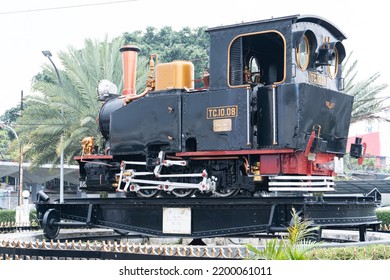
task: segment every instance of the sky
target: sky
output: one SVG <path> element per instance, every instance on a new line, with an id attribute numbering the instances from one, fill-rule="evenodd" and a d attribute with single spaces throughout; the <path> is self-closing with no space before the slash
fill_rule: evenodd
<path id="1" fill-rule="evenodd" d="M 24 96 L 31 94 L 30 90 L 32 77 L 40 71 L 43 64 L 49 63 L 48 59 L 42 55 L 42 50 L 50 50 L 53 55 L 52 59 L 58 68 L 62 68 L 56 54 L 60 51 L 66 51 L 69 46 L 81 48 L 86 38 L 102 40 L 106 37 L 113 38 L 125 32 L 141 31 L 150 26 L 158 28 L 169 26 L 178 31 L 187 26 L 193 28 L 204 26 L 213 27 L 291 15 L 316 15 L 327 19 L 341 29 L 348 38 L 344 43 L 348 54 L 353 51 L 353 58 L 358 60 L 359 75 L 365 79 L 377 72 L 382 76 L 378 82 L 390 84 L 389 56 L 387 54 L 389 43 L 387 14 L 386 2 L 377 0 L 367 1 L 333 0 L 278 0 L 268 1 L 254 0 L 236 1 L 228 0 L 222 1 L 200 0 L 187 1 L 171 0 L 58 0 L 15 0 L 0 2 L 0 81 L 1 87 L 0 116 L 8 109 L 19 105 L 22 91 Z"/>

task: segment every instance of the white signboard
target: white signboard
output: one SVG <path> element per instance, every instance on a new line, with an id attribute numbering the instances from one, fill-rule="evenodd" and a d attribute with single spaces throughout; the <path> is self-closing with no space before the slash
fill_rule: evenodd
<path id="1" fill-rule="evenodd" d="M 191 208 L 163 208 L 163 233 L 170 234 L 191 234 Z"/>

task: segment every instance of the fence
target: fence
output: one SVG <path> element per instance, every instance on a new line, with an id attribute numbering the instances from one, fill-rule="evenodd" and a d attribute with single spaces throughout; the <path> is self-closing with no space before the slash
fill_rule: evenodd
<path id="1" fill-rule="evenodd" d="M 18 206 L 19 200 L 18 196 L 16 193 L 12 193 L 10 194 L 7 192 L 1 192 L 0 195 L 0 209 L 5 209 L 10 210 L 14 209 Z"/>
<path id="2" fill-rule="evenodd" d="M 249 252 L 244 246 L 230 247 L 185 246 L 183 245 L 173 245 L 163 246 L 147 245 L 111 242 L 73 242 L 56 242 L 38 241 L 34 242 L 4 241 L 0 241 L 0 260 L 17 260 L 21 259 L 26 260 L 46 260 L 50 259 L 63 260 L 71 259 L 76 260 L 86 259 L 89 260 L 149 260 L 208 259 L 240 259 L 249 258 Z"/>

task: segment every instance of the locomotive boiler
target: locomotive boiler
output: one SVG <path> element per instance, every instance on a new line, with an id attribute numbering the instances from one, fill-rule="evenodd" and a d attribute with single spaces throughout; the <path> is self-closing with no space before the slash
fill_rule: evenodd
<path id="1" fill-rule="evenodd" d="M 122 192 L 129 196 L 153 197 L 157 196 L 188 197 L 252 195 L 269 196 L 328 192 L 333 190 L 333 177 L 341 168 L 342 158 L 345 153 L 353 101 L 353 97 L 343 93 L 343 82 L 341 64 L 346 54 L 342 41 L 347 38 L 337 27 L 325 19 L 315 16 L 289 16 L 272 19 L 212 28 L 207 30 L 210 37 L 209 68 L 205 70 L 199 87 L 195 87 L 194 67 L 191 61 L 174 61 L 167 63 L 158 63 L 155 54 L 150 56 L 149 73 L 145 91 L 137 95 L 135 88 L 138 47 L 129 44 L 121 48 L 124 69 L 124 87 L 121 95 L 117 95 L 115 86 L 104 80 L 99 84 L 99 99 L 103 102 L 98 120 L 101 133 L 105 140 L 105 152 L 93 154 L 88 151 L 76 158 L 80 167 L 81 188 L 86 191 Z M 361 143 L 357 142 L 351 154 L 359 158 L 363 150 Z"/>

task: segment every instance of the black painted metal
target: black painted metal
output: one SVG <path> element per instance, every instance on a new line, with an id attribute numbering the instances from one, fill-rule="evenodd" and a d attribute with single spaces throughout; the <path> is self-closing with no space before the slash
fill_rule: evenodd
<path id="1" fill-rule="evenodd" d="M 269 146 L 305 150 L 310 134 L 315 126 L 321 126 L 320 135 L 316 139 L 316 150 L 322 152 L 332 152 L 344 155 L 346 147 L 352 107 L 353 97 L 334 91 L 317 87 L 309 84 L 290 84 L 276 87 L 276 112 L 272 112 L 272 88 L 266 87 L 260 87 L 257 94 L 258 106 L 258 131 L 262 131 L 258 135 L 258 139 L 259 147 L 265 147 Z M 277 139 L 278 145 L 273 145 L 273 139 L 272 114 L 277 114 Z"/>
<path id="2" fill-rule="evenodd" d="M 186 144 L 189 139 L 195 139 L 197 144 L 196 151 L 221 150 L 237 150 L 248 149 L 246 136 L 247 126 L 247 92 L 243 87 L 238 89 L 227 89 L 210 92 L 202 92 L 183 94 L 182 98 L 183 102 L 183 142 L 182 146 L 184 151 L 193 151 Z M 208 110 L 215 108 L 229 107 L 230 106 L 235 107 L 237 111 L 233 116 L 228 117 L 218 116 L 212 119 L 208 114 Z M 231 119 L 232 126 L 231 131 L 222 131 L 218 132 L 214 131 L 214 120 L 220 118 L 227 118 Z"/>
<path id="3" fill-rule="evenodd" d="M 231 51 L 230 46 L 235 47 L 233 43 L 240 35 L 244 38 L 258 34 L 267 34 L 277 30 L 280 37 L 283 38 L 283 43 L 276 43 L 273 48 L 268 48 L 271 51 L 261 59 L 261 66 L 267 69 L 270 64 L 265 60 L 272 57 L 271 62 L 276 62 L 274 55 L 277 48 L 282 47 L 286 47 L 285 62 L 284 62 L 286 69 L 297 69 L 297 71 L 291 71 L 287 70 L 285 74 L 285 79 L 280 79 L 285 83 L 307 83 L 309 75 L 306 71 L 302 71 L 297 68 L 294 52 L 289 52 L 297 47 L 299 40 L 296 38 L 302 38 L 304 32 L 311 32 L 314 34 L 329 38 L 331 42 L 340 42 L 347 38 L 340 29 L 325 19 L 314 16 L 290 16 L 288 17 L 276 18 L 268 20 L 251 22 L 213 28 L 209 28 L 210 40 L 210 86 L 212 90 L 217 89 L 223 89 L 227 87 L 228 75 L 232 66 L 239 66 L 234 64 L 230 65 L 226 64 L 226 59 Z M 334 80 L 328 79 L 327 85 L 322 85 L 329 89 L 335 90 L 339 90 L 339 80 L 342 76 L 342 72 L 340 68 Z M 316 43 L 311 46 L 312 55 L 311 60 L 315 62 L 316 56 L 323 44 L 315 38 Z M 339 60 L 340 65 L 345 54 L 344 47 L 340 44 L 335 44 L 338 46 Z M 315 63 L 310 63 L 308 70 L 317 72 Z M 245 56 L 248 52 L 241 51 Z M 267 48 L 263 47 L 262 52 Z M 271 42 L 276 40 L 267 40 Z"/>
<path id="4" fill-rule="evenodd" d="M 265 31 L 267 32 L 277 30 L 284 38 L 288 50 L 292 49 L 291 42 L 291 27 L 292 21 L 297 18 L 295 16 L 280 18 L 273 20 L 259 21 L 241 24 L 218 27 L 209 29 L 208 31 L 210 35 L 210 87 L 212 90 L 223 89 L 227 88 L 229 70 L 226 61 L 231 43 L 239 36 L 246 34 L 260 33 Z M 287 51 L 286 54 L 287 67 L 291 66 L 291 61 L 292 59 L 291 52 Z M 286 71 L 286 81 L 291 82 L 291 71 Z M 273 53 L 267 53 L 268 57 L 272 57 Z M 246 54 L 245 50 L 240 52 Z M 274 49 L 279 46 L 275 45 Z"/>
<path id="5" fill-rule="evenodd" d="M 6 226 L 0 226 L 0 234 L 6 233 L 21 232 L 25 232 L 37 230 L 41 229 L 41 227 L 37 226 L 17 226 L 14 224 L 15 225 Z"/>
<path id="6" fill-rule="evenodd" d="M 42 229 L 43 227 L 44 236 L 49 239 L 53 239 L 58 235 L 60 228 L 60 226 L 56 223 L 60 222 L 60 215 L 59 213 L 56 209 L 52 208 L 50 209 L 44 213 L 42 220 Z"/>
<path id="7" fill-rule="evenodd" d="M 165 198 L 153 199 L 112 198 L 104 199 L 67 199 L 63 204 L 39 202 L 36 203 L 38 221 L 43 219 L 48 209 L 55 209 L 56 213 L 60 213 L 61 219 L 85 224 L 87 226 L 95 226 L 135 232 L 145 235 L 162 237 L 173 236 L 182 236 L 196 238 L 243 235 L 243 234 L 276 232 L 287 228 L 291 219 L 291 211 L 293 207 L 301 212 L 304 217 L 313 221 L 315 225 L 325 228 L 345 228 L 374 227 L 379 224 L 375 214 L 376 205 L 372 197 L 326 197 L 322 199 L 316 198 L 290 197 L 238 198 L 170 199 Z M 167 208 L 185 208 L 191 212 L 191 234 L 175 234 L 163 232 L 163 211 Z"/>
<path id="8" fill-rule="evenodd" d="M 111 113 L 110 117 L 110 131 L 105 133 L 110 135 L 110 153 L 115 156 L 119 155 L 138 154 L 142 154 L 147 148 L 151 149 L 154 145 L 161 148 L 165 151 L 174 152 L 181 151 L 181 98 L 180 96 L 181 90 L 166 91 L 162 94 L 151 94 L 141 99 L 132 102 Z"/>

